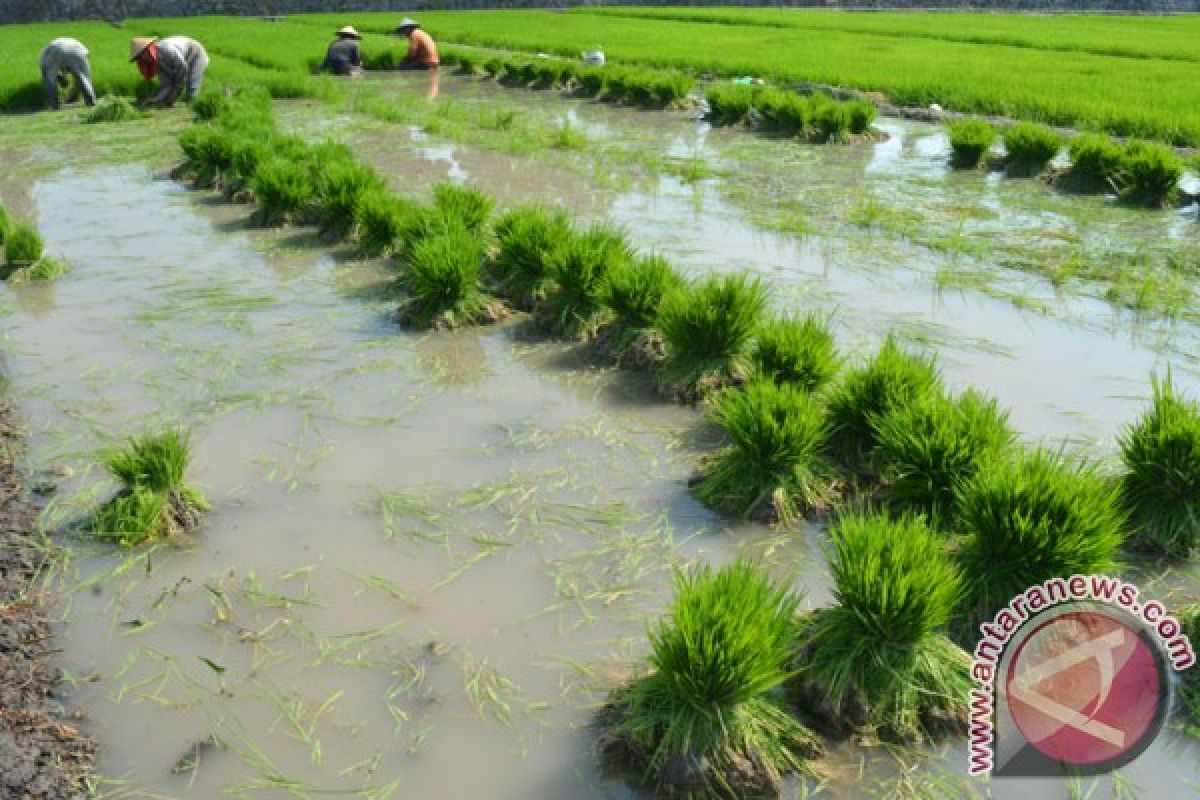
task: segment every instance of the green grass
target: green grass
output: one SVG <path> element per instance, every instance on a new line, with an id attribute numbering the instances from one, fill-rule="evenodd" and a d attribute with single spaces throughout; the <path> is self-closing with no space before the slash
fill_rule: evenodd
<path id="1" fill-rule="evenodd" d="M 867 364 L 847 372 L 839 385 L 832 390 L 828 400 L 829 415 L 832 425 L 831 442 L 834 455 L 841 464 L 853 470 L 871 470 L 874 466 L 874 453 L 877 442 L 876 423 L 879 418 L 914 401 L 920 397 L 940 391 L 941 379 L 933 357 L 908 353 L 889 335 L 873 358 Z"/>
<path id="2" fill-rule="evenodd" d="M 996 137 L 995 129 L 985 120 L 967 119 L 949 123 L 949 133 L 952 152 L 952 164 L 958 168 L 975 168 L 983 161 Z"/>
<path id="3" fill-rule="evenodd" d="M 806 758 L 818 750 L 814 737 L 782 706 L 774 691 L 787 679 L 796 635 L 795 615 L 800 599 L 790 588 L 777 585 L 758 567 L 743 560 L 717 570 L 707 565 L 676 574 L 676 597 L 670 614 L 651 630 L 651 671 L 611 698 L 615 719 L 606 753 L 618 767 L 638 769 L 643 779 L 668 795 L 690 790 L 694 796 L 727 798 L 770 794 L 780 775 L 804 769 Z M 670 765 L 681 759 L 689 764 L 687 781 Z"/>
<path id="4" fill-rule="evenodd" d="M 1006 169 L 1013 173 L 1032 175 L 1041 172 L 1063 147 L 1064 138 L 1048 127 L 1034 123 L 1018 123 L 1005 129 L 1003 136 L 1004 146 L 1006 153 Z"/>
<path id="5" fill-rule="evenodd" d="M 932 392 L 916 398 L 878 418 L 876 422 L 877 458 L 885 477 L 888 500 L 898 508 L 924 514 L 934 525 L 952 522 L 955 516 L 955 491 L 962 482 L 971 478 L 1014 442 L 1014 434 L 1008 424 L 1008 413 L 1000 409 L 998 402 L 969 389 L 954 400 Z"/>
<path id="6" fill-rule="evenodd" d="M 1200 408 L 1195 399 L 1179 394 L 1169 378 L 1154 381 L 1152 406 L 1122 432 L 1118 439 L 1124 468 L 1121 478 L 1122 499 L 1131 519 L 1130 545 L 1140 550 L 1174 559 L 1187 559 L 1200 540 Z"/>
<path id="7" fill-rule="evenodd" d="M 96 106 L 84 115 L 83 121 L 87 124 L 122 122 L 145 118 L 147 114 L 136 109 L 129 100 L 123 97 L 111 97 L 100 100 Z"/>
<path id="8" fill-rule="evenodd" d="M 676 386 L 685 400 L 695 400 L 712 390 L 743 380 L 749 373 L 749 347 L 763 315 L 767 300 L 767 290 L 759 279 L 742 274 L 709 277 L 695 285 L 673 290 L 664 297 L 659 318 L 659 327 L 667 343 L 667 355 L 662 367 L 661 377 L 665 384 Z"/>
<path id="9" fill-rule="evenodd" d="M 962 620 L 965 631 L 973 631 L 979 622 L 990 618 L 1017 593 L 1051 578 L 1104 573 L 1114 568 L 1117 552 L 1124 539 L 1125 514 L 1121 507 L 1119 486 L 1100 475 L 1093 466 L 1072 462 L 1044 450 L 1034 450 L 980 469 L 974 478 L 958 488 L 959 529 L 965 537 L 958 555 L 969 587 Z"/>
<path id="10" fill-rule="evenodd" d="M 484 254 L 484 243 L 477 235 L 465 230 L 458 230 L 424 238 L 412 249 L 407 269 L 402 278 L 402 283 L 411 296 L 411 302 L 403 315 L 416 327 L 428 327 L 436 322 L 447 329 L 484 322 L 488 299 L 479 288 L 479 276 Z"/>
<path id="11" fill-rule="evenodd" d="M 9 267 L 24 267 L 35 263 L 41 259 L 44 252 L 44 242 L 35 227 L 22 223 L 11 224 L 8 230 L 4 240 L 6 263 Z"/>
<path id="12" fill-rule="evenodd" d="M 493 227 L 499 245 L 490 265 L 490 272 L 501 294 L 516 308 L 529 310 L 542 301 L 550 285 L 549 254 L 562 243 L 574 236 L 569 219 L 562 211 L 552 211 L 538 206 L 525 206 L 510 211 L 499 218 Z"/>
<path id="13" fill-rule="evenodd" d="M 730 446 L 715 456 L 693 488 L 694 495 L 707 505 L 725 513 L 748 518 L 789 523 L 816 507 L 825 506 L 830 499 L 832 471 L 826 450 L 829 428 L 823 407 L 810 395 L 792 385 L 778 385 L 766 380 L 755 380 L 742 389 L 726 389 L 715 396 L 711 417 L 730 439 Z"/>
<path id="14" fill-rule="evenodd" d="M 970 682 L 968 656 L 948 639 L 944 631 L 962 596 L 962 581 L 939 539 L 919 517 L 907 516 L 895 520 L 879 513 L 852 513 L 838 517 L 831 527 L 830 567 L 837 605 L 811 613 L 802 629 L 797 692 L 800 708 L 818 717 L 824 716 L 835 731 L 864 727 L 889 741 L 931 740 L 963 725 Z"/>
<path id="15" fill-rule="evenodd" d="M 634 252 L 623 231 L 602 225 L 594 225 L 560 240 L 548 253 L 546 264 L 550 284 L 544 303 L 539 309 L 539 317 L 552 333 L 569 338 L 590 338 L 604 320 L 604 301 L 608 280 L 613 273 L 629 265 L 634 260 Z"/>
<path id="16" fill-rule="evenodd" d="M 751 359 L 755 372 L 775 382 L 792 385 L 806 392 L 814 392 L 826 387 L 835 376 L 840 366 L 840 360 L 827 316 L 811 313 L 804 317 L 790 316 L 776 318 L 762 325 L 756 333 Z"/>

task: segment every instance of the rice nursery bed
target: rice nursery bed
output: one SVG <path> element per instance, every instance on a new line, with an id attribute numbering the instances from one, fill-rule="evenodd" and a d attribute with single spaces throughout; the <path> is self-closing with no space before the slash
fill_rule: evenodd
<path id="1" fill-rule="evenodd" d="M 10 391 L 30 427 L 25 465 L 40 503 L 61 627 L 65 698 L 97 741 L 101 790 L 115 796 L 456 796 L 599 798 L 658 791 L 718 796 L 1061 797 L 1135 789 L 1139 796 L 1177 795 L 1197 780 L 1194 737 L 1174 728 L 1117 778 L 978 783 L 965 777 L 966 628 L 1014 589 L 1062 570 L 1123 570 L 1176 611 L 1199 597 L 1190 566 L 1200 479 L 1200 378 L 1190 357 L 1196 322 L 1182 310 L 1170 326 L 1124 316 L 1073 276 L 1041 296 L 998 256 L 1024 234 L 972 255 L 933 246 L 888 207 L 920 198 L 927 238 L 999 206 L 1003 225 L 1104 234 L 1114 249 L 1154 241 L 1172 258 L 1188 258 L 1188 218 L 950 166 L 950 141 L 939 127 L 866 118 L 862 107 L 769 99 L 774 128 L 759 134 L 557 92 L 514 92 L 477 77 L 441 75 L 438 102 L 424 100 L 426 76 L 246 89 L 224 74 L 193 109 L 93 126 L 74 113 L 6 118 L 0 153 L 18 168 L 0 181 L 0 201 L 73 268 L 52 286 L 23 282 L 3 289 Z M 253 64 L 235 36 L 222 44 L 222 59 L 285 76 L 305 67 L 298 50 Z M 1025 130 L 1005 145 L 1041 168 L 1045 132 Z M 827 217 L 779 201 L 802 180 L 815 204 L 841 197 Z M 92 143 L 66 166 L 32 143 Z M 822 113 L 864 133 L 873 124 L 887 136 L 822 135 Z M 760 215 L 765 207 L 812 219 L 818 235 Z M 578 148 L 527 134 L 557 128 L 583 137 Z M 1047 536 L 1046 518 L 1069 527 L 1071 536 Z M 305 20 L 279 29 L 297 46 Z M 879 194 L 847 199 L 852 182 Z M 1031 296 L 1059 307 L 1036 314 Z"/>

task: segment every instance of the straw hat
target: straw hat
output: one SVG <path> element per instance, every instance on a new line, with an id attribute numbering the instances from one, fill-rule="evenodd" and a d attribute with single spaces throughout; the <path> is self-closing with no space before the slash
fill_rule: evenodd
<path id="1" fill-rule="evenodd" d="M 148 47 L 157 40 L 152 37 L 133 37 L 130 42 L 130 62 L 136 61 Z"/>
<path id="2" fill-rule="evenodd" d="M 420 26 L 418 22 L 410 18 L 405 17 L 401 22 L 396 29 L 395 33 L 403 33 L 405 30 L 419 28 Z"/>
<path id="3" fill-rule="evenodd" d="M 347 25 L 336 32 L 339 37 L 347 37 L 359 40 L 362 38 L 360 33 L 352 26 Z"/>

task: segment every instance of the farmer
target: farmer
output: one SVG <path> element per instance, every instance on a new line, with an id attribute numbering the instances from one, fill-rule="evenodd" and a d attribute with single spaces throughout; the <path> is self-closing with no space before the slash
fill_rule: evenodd
<path id="1" fill-rule="evenodd" d="M 407 37 L 409 41 L 409 48 L 405 58 L 399 68 L 404 69 L 421 69 L 436 70 L 440 64 L 436 45 L 430 35 L 420 29 L 419 23 L 410 18 L 404 18 L 395 32 L 400 35 Z"/>
<path id="2" fill-rule="evenodd" d="M 336 75 L 347 76 L 353 76 L 361 74 L 362 70 L 359 43 L 361 36 L 353 26 L 346 26 L 337 31 L 335 40 L 329 47 L 322 68 L 331 72 Z"/>
<path id="3" fill-rule="evenodd" d="M 56 110 L 60 107 L 59 89 L 67 87 L 73 76 L 74 84 L 67 98 L 68 103 L 75 102 L 82 95 L 87 105 L 93 107 L 96 103 L 95 91 L 92 84 L 88 50 L 82 43 L 72 38 L 63 37 L 54 39 L 40 53 L 40 69 L 49 107 Z"/>
<path id="4" fill-rule="evenodd" d="M 172 36 L 159 40 L 152 38 L 138 37 L 131 39 L 131 62 L 135 62 L 148 83 L 156 77 L 160 79 L 160 87 L 157 93 L 143 101 L 144 105 L 172 106 L 183 93 L 188 102 L 201 91 L 204 73 L 209 63 L 209 58 L 203 46 L 195 40 L 182 36 Z"/>

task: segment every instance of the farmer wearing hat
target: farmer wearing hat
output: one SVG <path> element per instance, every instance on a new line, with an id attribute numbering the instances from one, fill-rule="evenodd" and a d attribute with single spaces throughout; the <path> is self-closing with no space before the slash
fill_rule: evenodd
<path id="1" fill-rule="evenodd" d="M 135 62 L 148 83 L 156 77 L 160 79 L 160 87 L 157 93 L 142 102 L 146 105 L 159 105 L 170 107 L 186 92 L 185 99 L 190 102 L 201 90 L 204 72 L 210 62 L 204 47 L 198 42 L 185 36 L 173 36 L 158 40 L 153 38 L 137 37 L 131 40 L 131 62 Z"/>
<path id="2" fill-rule="evenodd" d="M 409 48 L 405 58 L 401 65 L 401 69 L 423 69 L 436 70 L 439 64 L 439 59 L 437 49 L 432 37 L 420 28 L 419 23 L 410 18 L 404 18 L 396 30 L 397 34 L 405 36 L 409 39 Z"/>
<path id="3" fill-rule="evenodd" d="M 347 76 L 353 76 L 361 74 L 362 70 L 359 43 L 361 36 L 352 26 L 345 26 L 336 32 L 337 39 L 329 46 L 322 68 L 336 75 Z"/>
<path id="4" fill-rule="evenodd" d="M 75 102 L 82 95 L 87 105 L 93 107 L 96 103 L 95 91 L 92 84 L 88 50 L 82 43 L 72 38 L 63 37 L 54 39 L 40 53 L 40 69 L 49 107 L 55 111 L 60 107 L 59 88 L 66 88 L 73 76 L 74 84 L 67 99 L 68 103 Z"/>

